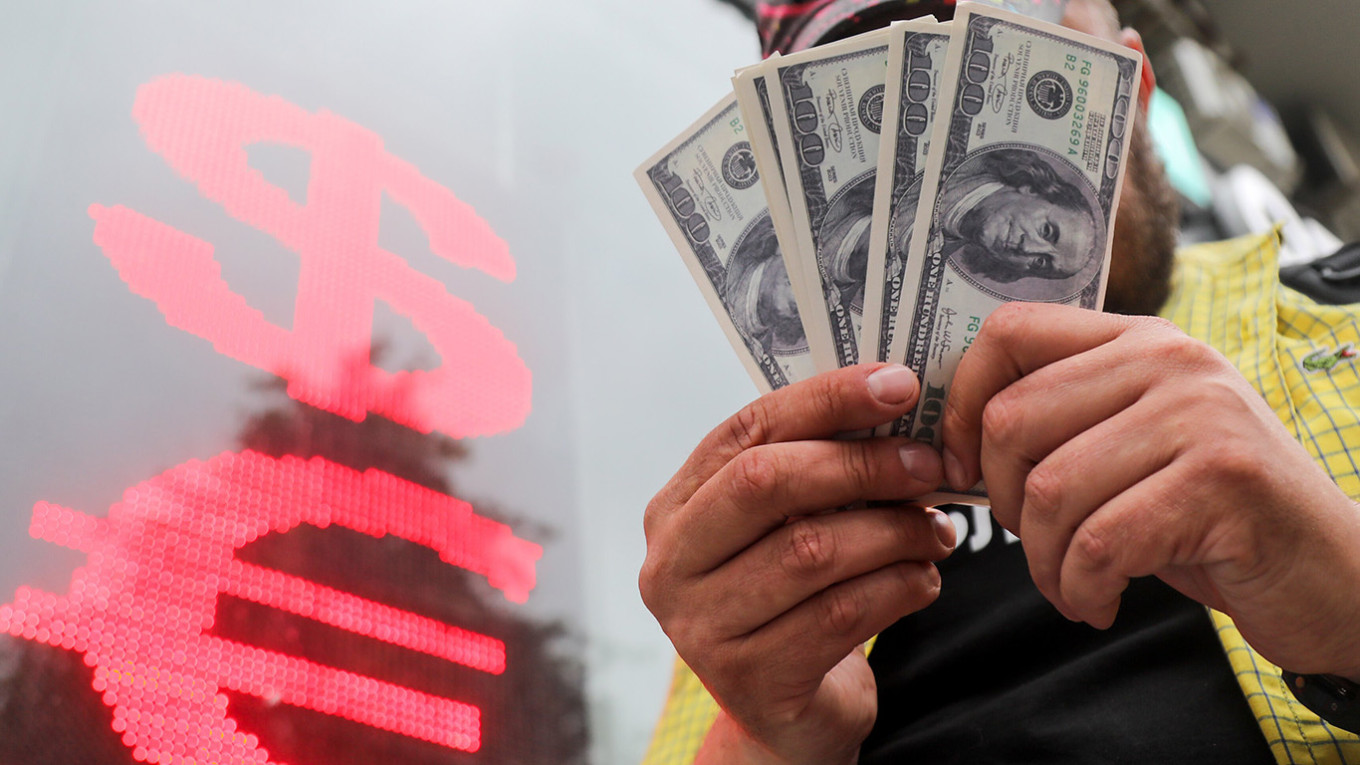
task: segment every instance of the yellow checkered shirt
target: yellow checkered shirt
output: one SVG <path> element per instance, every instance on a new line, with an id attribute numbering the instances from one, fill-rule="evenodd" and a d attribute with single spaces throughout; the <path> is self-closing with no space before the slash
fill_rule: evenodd
<path id="1" fill-rule="evenodd" d="M 1278 284 L 1278 239 L 1275 234 L 1193 247 L 1178 253 L 1171 297 L 1161 313 L 1191 335 L 1208 343 L 1231 360 L 1321 466 L 1353 500 L 1360 501 L 1360 374 L 1351 359 L 1341 358 L 1328 370 L 1329 358 L 1360 344 L 1360 314 L 1355 306 L 1324 306 Z M 1281 679 L 1280 671 L 1248 646 L 1227 616 L 1210 612 L 1229 663 L 1277 761 L 1303 765 L 1360 764 L 1360 737 L 1326 724 L 1297 702 Z M 678 659 L 667 703 L 645 759 L 645 765 L 691 764 L 718 712 L 716 704 L 690 670 Z"/>

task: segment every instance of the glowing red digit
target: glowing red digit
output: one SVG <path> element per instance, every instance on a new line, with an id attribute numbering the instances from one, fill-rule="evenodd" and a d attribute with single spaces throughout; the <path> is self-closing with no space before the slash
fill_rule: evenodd
<path id="1" fill-rule="evenodd" d="M 113 726 L 139 761 L 170 763 L 265 763 L 269 757 L 254 736 L 240 732 L 228 711 L 224 689 L 276 700 L 458 750 L 475 752 L 480 746 L 480 713 L 478 707 L 210 635 L 219 594 L 227 593 L 496 675 L 505 669 L 505 648 L 497 640 L 235 559 L 235 551 L 266 534 L 285 532 L 303 523 L 323 527 L 334 524 L 376 537 L 389 534 L 436 550 L 444 561 L 483 575 L 510 600 L 522 603 L 535 583 L 535 567 L 543 549 L 513 535 L 508 527 L 476 515 L 468 504 L 376 470 L 359 473 L 322 459 L 274 458 L 252 452 L 224 454 L 206 462 L 191 461 L 128 490 L 104 519 L 45 503 L 35 506 L 30 532 L 35 537 L 87 552 L 90 561 L 73 575 L 69 593 L 63 597 L 22 587 L 11 604 L 0 606 L 0 632 L 80 652 L 95 670 L 94 687 L 113 710 Z"/>
<path id="2" fill-rule="evenodd" d="M 428 235 L 433 252 L 464 267 L 475 268 L 505 282 L 515 278 L 515 266 L 505 244 L 472 209 L 405 162 L 387 153 L 378 135 L 325 110 L 312 114 L 277 97 L 260 95 L 237 83 L 173 74 L 141 86 L 132 112 L 149 146 L 234 217 L 269 234 L 302 258 L 292 331 L 271 324 L 223 281 L 210 244 L 127 208 L 92 205 L 89 212 L 96 222 L 94 239 L 133 291 L 155 302 L 171 325 L 212 341 L 217 351 L 290 380 L 289 396 L 357 421 L 371 411 L 423 432 L 438 430 L 456 438 L 514 430 L 530 410 L 531 376 L 512 343 L 469 304 L 450 295 L 437 280 L 409 268 L 400 257 L 377 246 L 382 192 L 409 210 Z M 408 317 L 440 354 L 443 364 L 431 371 L 390 373 L 368 363 L 374 300 L 380 298 Z M 245 146 L 260 142 L 281 143 L 311 152 L 311 171 L 306 204 L 298 205 L 248 164 Z"/>

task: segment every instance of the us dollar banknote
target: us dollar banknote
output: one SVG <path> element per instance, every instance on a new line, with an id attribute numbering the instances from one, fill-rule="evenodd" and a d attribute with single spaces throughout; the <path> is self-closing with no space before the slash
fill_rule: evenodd
<path id="1" fill-rule="evenodd" d="M 910 251 L 904 297 L 889 357 L 915 369 L 922 377 L 922 397 L 917 409 L 889 428 L 891 432 L 940 446 L 940 422 L 956 368 L 989 314 L 1008 301 L 1061 303 L 1095 309 L 1102 306 L 1114 227 L 1141 72 L 1141 58 L 1131 50 L 1062 28 L 996 9 L 964 5 L 955 18 L 954 41 L 947 60 L 941 98 L 950 110 L 938 119 Z"/>
<path id="2" fill-rule="evenodd" d="M 730 94 L 675 140 L 639 167 L 635 176 L 753 380 L 764 394 L 815 374 L 807 340 L 775 233 L 752 147 L 734 95 Z"/>
<path id="3" fill-rule="evenodd" d="M 771 107 L 805 281 L 822 300 L 815 314 L 810 307 L 804 314 L 816 366 L 822 372 L 858 363 L 869 240 L 887 68 L 888 30 L 884 29 L 788 56 L 769 63 L 763 72 L 777 87 Z"/>
<path id="4" fill-rule="evenodd" d="M 737 71 L 732 80 L 734 90 L 744 123 L 747 127 L 775 230 L 800 310 L 804 315 L 814 309 L 821 297 L 806 284 L 797 247 L 797 242 L 778 145 L 775 136 L 768 83 L 761 64 Z M 780 57 L 776 52 L 771 60 Z"/>
<path id="5" fill-rule="evenodd" d="M 901 301 L 906 264 L 936 115 L 940 106 L 939 93 L 953 24 L 938 24 L 932 19 L 896 22 L 890 28 L 888 65 L 884 107 L 885 132 L 881 140 L 869 248 L 860 354 L 862 361 L 887 361 Z"/>

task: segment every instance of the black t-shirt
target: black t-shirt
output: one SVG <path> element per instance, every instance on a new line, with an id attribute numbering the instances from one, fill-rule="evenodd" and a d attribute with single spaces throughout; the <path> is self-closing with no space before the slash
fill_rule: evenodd
<path id="1" fill-rule="evenodd" d="M 952 507 L 971 527 L 952 558 L 940 564 L 943 587 L 937 603 L 882 633 L 870 657 L 879 687 L 879 716 L 874 730 L 862 749 L 861 763 L 1172 763 L 1269 765 L 1275 761 L 1231 670 L 1205 609 L 1155 579 L 1136 580 L 1126 592 L 1114 627 L 1104 632 L 1065 620 L 1043 597 L 1031 581 L 1020 542 L 1008 537 L 984 509 Z"/>

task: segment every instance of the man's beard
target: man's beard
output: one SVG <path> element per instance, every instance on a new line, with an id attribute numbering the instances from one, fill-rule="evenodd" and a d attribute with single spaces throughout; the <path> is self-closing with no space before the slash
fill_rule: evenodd
<path id="1" fill-rule="evenodd" d="M 1126 179 L 1117 216 L 1105 310 L 1114 313 L 1141 315 L 1154 315 L 1161 309 L 1170 294 L 1170 277 L 1179 223 L 1179 201 L 1151 144 L 1145 116 L 1140 113 L 1132 135 Z"/>

